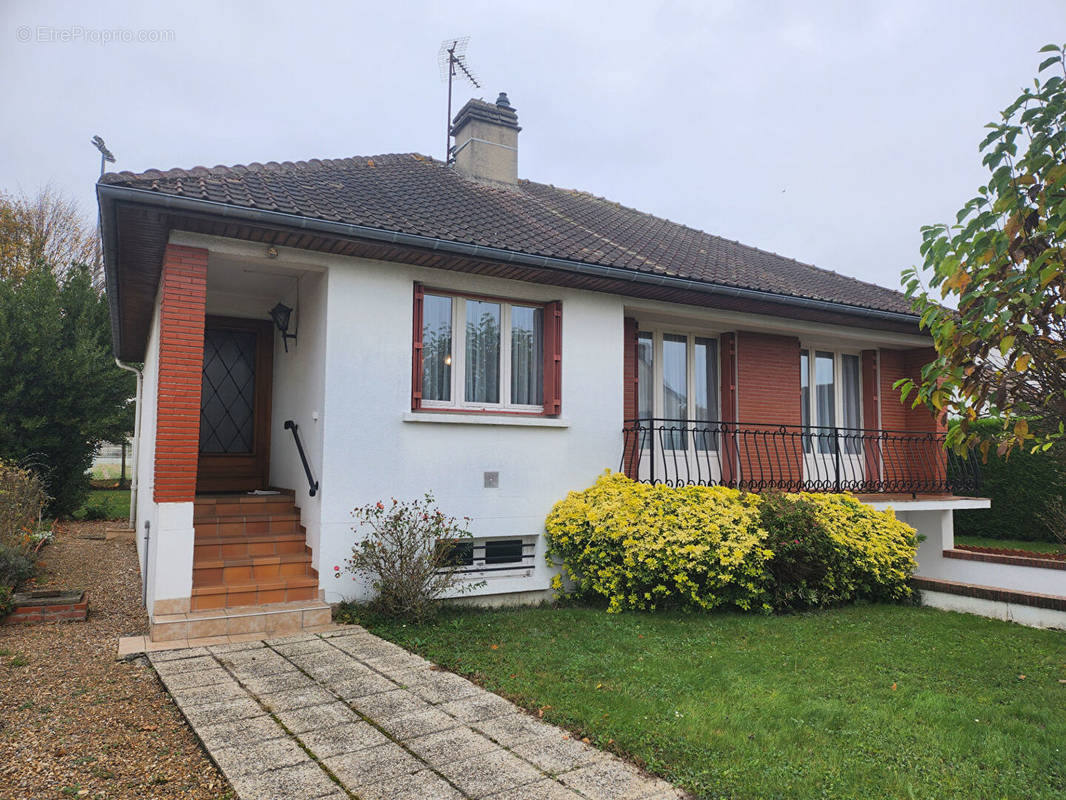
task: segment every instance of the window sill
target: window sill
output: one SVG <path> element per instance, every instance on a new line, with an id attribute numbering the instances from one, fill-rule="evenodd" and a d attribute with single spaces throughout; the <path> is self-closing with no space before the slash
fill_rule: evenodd
<path id="1" fill-rule="evenodd" d="M 557 428 L 568 428 L 570 424 L 569 419 L 531 415 L 480 413 L 460 413 L 441 411 L 420 411 L 418 412 L 404 412 L 403 422 L 418 423 L 459 424 Z"/>

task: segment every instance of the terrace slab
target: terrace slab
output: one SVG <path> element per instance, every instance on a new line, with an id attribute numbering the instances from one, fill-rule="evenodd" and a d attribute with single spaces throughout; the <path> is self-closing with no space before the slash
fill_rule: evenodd
<path id="1" fill-rule="evenodd" d="M 266 641 L 245 647 L 227 643 L 194 649 L 148 652 L 158 675 L 241 800 L 310 800 L 358 797 L 364 800 L 589 800 L 604 798 L 652 799 L 685 797 L 678 790 L 618 759 L 572 739 L 566 731 L 537 720 L 507 701 L 353 625 L 349 631 L 336 630 Z"/>

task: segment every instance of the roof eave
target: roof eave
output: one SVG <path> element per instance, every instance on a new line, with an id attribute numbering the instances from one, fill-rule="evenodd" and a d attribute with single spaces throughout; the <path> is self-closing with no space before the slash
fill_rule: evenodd
<path id="1" fill-rule="evenodd" d="M 116 358 L 121 358 L 122 348 L 120 290 L 117 275 L 117 246 L 116 223 L 114 210 L 115 194 L 105 191 L 109 188 L 106 184 L 96 183 L 100 223 L 101 247 L 104 269 L 106 291 L 108 298 L 112 336 L 112 345 L 113 353 Z"/>
<path id="2" fill-rule="evenodd" d="M 180 197 L 146 189 L 99 183 L 97 189 L 101 212 L 105 269 L 112 313 L 112 325 L 116 354 L 121 350 L 119 316 L 121 310 L 116 269 L 116 233 L 114 229 L 114 207 L 117 202 L 123 201 L 170 211 L 204 213 L 248 223 L 257 223 L 425 249 L 463 256 L 550 270 L 560 270 L 630 282 L 773 303 L 798 308 L 847 314 L 857 317 L 918 326 L 918 315 L 752 289 L 521 252 L 347 223 L 324 220 L 288 213 L 251 208 L 197 198 Z"/>

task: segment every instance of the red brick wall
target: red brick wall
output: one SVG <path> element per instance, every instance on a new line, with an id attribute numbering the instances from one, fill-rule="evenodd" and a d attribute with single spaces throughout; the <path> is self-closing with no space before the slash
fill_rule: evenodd
<path id="1" fill-rule="evenodd" d="M 154 501 L 159 502 L 181 502 L 194 500 L 197 468 L 208 250 L 168 244 L 164 255 L 160 285 L 160 339 Z"/>
<path id="2" fill-rule="evenodd" d="M 905 377 L 911 377 L 917 380 L 920 376 L 921 368 L 935 357 L 935 351 L 931 348 L 919 348 L 908 350 L 880 349 L 880 387 L 882 426 L 886 430 L 932 431 L 945 429 L 943 421 L 937 421 L 924 406 L 912 409 L 913 393 L 906 403 L 902 402 L 899 389 L 893 388 L 893 384 L 898 380 Z"/>
<path id="3" fill-rule="evenodd" d="M 946 455 L 937 441 L 921 442 L 913 438 L 893 437 L 891 431 L 925 432 L 946 430 L 945 418 L 936 419 L 923 405 L 912 409 L 913 395 L 904 403 L 899 389 L 892 387 L 896 381 L 905 377 L 919 378 L 922 367 L 936 356 L 933 348 L 917 348 L 908 350 L 880 349 L 880 387 L 882 428 L 886 431 L 883 444 L 884 462 L 883 476 L 887 491 L 893 491 L 892 482 L 897 479 L 912 482 L 915 478 L 928 480 L 932 485 L 941 483 L 946 467 Z"/>
<path id="4" fill-rule="evenodd" d="M 741 331 L 737 333 L 738 393 L 738 421 L 742 423 L 768 423 L 801 425 L 800 386 L 800 344 L 798 338 Z"/>
<path id="5" fill-rule="evenodd" d="M 801 437 L 770 441 L 754 432 L 760 430 L 772 431 L 777 425 L 801 425 L 800 382 L 800 341 L 794 337 L 747 332 L 737 332 L 737 392 L 738 420 L 747 432 L 737 443 L 739 462 L 744 481 L 750 488 L 759 488 L 762 483 L 790 482 L 799 485 L 803 479 L 803 458 Z"/>

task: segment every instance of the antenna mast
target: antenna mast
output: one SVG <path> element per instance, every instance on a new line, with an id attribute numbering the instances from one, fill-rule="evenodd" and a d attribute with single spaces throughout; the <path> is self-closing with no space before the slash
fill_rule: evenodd
<path id="1" fill-rule="evenodd" d="M 451 159 L 452 90 L 453 79 L 457 76 L 468 81 L 476 88 L 482 87 L 467 65 L 465 52 L 469 42 L 469 36 L 465 36 L 446 40 L 442 43 L 439 54 L 439 62 L 442 80 L 447 80 L 448 86 L 448 93 L 446 133 L 445 164 L 450 163 Z"/>

